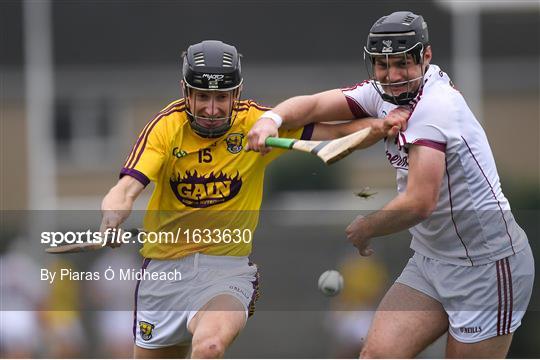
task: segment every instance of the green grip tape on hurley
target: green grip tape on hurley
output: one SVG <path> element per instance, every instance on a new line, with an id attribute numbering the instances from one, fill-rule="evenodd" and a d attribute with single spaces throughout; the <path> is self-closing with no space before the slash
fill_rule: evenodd
<path id="1" fill-rule="evenodd" d="M 282 138 L 268 137 L 265 141 L 265 145 L 267 146 L 280 148 L 287 149 L 291 149 L 296 141 L 295 139 Z"/>

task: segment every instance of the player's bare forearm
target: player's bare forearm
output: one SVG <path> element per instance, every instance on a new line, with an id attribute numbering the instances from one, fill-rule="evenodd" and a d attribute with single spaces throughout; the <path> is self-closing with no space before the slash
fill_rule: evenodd
<path id="1" fill-rule="evenodd" d="M 371 256 L 374 252 L 370 245 L 370 239 L 376 237 L 382 236 L 398 232 L 409 228 L 423 221 L 431 213 L 426 205 L 415 199 L 409 194 L 404 193 L 399 195 L 390 202 L 382 209 L 366 216 L 359 215 L 346 229 L 346 234 L 348 239 L 358 250 L 361 256 Z"/>
<path id="2" fill-rule="evenodd" d="M 130 210 L 134 202 L 144 188 L 144 185 L 139 182 L 138 180 L 130 176 L 124 176 L 118 182 L 108 193 L 104 198 L 102 204 L 102 210 Z"/>
<path id="3" fill-rule="evenodd" d="M 357 247 L 361 255 L 368 256 L 374 252 L 369 246 L 371 238 L 395 233 L 409 228 L 428 218 L 437 206 L 441 184 L 445 169 L 445 153 L 428 147 L 412 145 L 409 150 L 409 167 L 407 187 L 405 191 L 397 196 L 380 210 L 365 217 L 359 215 L 346 229 L 347 238 Z"/>
<path id="4" fill-rule="evenodd" d="M 272 110 L 274 119 L 267 114 L 261 116 L 248 133 L 248 142 L 246 149 L 258 151 L 263 155 L 269 152 L 270 148 L 266 147 L 265 140 L 269 137 L 274 137 L 278 136 L 278 127 L 280 126 L 284 129 L 294 129 L 299 128 L 310 123 L 317 123 L 327 121 L 335 121 L 352 120 L 354 117 L 348 105 L 345 97 L 340 90 L 336 89 L 312 95 L 299 96 L 291 98 L 281 103 Z"/>
<path id="5" fill-rule="evenodd" d="M 130 213 L 136 199 L 144 189 L 144 185 L 134 178 L 130 176 L 124 176 L 106 195 L 103 200 L 101 208 L 103 215 L 101 230 L 103 231 L 107 228 L 116 228 L 126 220 Z"/>
<path id="6" fill-rule="evenodd" d="M 273 111 L 281 116 L 283 119 L 282 127 L 286 129 L 293 129 L 301 127 L 310 123 L 316 123 L 328 121 L 350 120 L 355 119 L 341 90 L 335 89 L 312 95 L 297 96 L 284 101 L 275 107 Z"/>
<path id="7" fill-rule="evenodd" d="M 432 209 L 430 205 L 423 203 L 421 199 L 417 199 L 404 192 L 396 197 L 380 210 L 361 218 L 364 235 L 371 238 L 373 237 L 384 236 L 406 230 L 426 219 L 431 213 Z"/>

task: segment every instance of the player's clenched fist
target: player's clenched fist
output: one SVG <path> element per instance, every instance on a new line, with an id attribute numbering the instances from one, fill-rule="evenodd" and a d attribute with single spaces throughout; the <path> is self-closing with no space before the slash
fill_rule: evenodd
<path id="1" fill-rule="evenodd" d="M 399 131 L 405 131 L 407 127 L 407 122 L 410 116 L 411 112 L 407 107 L 397 107 L 388 113 L 383 122 L 383 127 L 387 137 L 395 137 Z"/>
<path id="2" fill-rule="evenodd" d="M 246 147 L 246 151 L 252 150 L 259 152 L 263 155 L 271 151 L 271 148 L 265 146 L 265 142 L 266 138 L 271 137 L 278 137 L 278 127 L 274 120 L 270 118 L 262 116 L 264 117 L 259 118 L 248 133 L 248 144 Z"/>
<path id="3" fill-rule="evenodd" d="M 375 251 L 370 247 L 370 236 L 368 235 L 363 216 L 359 215 L 346 229 L 346 234 L 348 239 L 358 250 L 361 256 L 371 256 Z"/>

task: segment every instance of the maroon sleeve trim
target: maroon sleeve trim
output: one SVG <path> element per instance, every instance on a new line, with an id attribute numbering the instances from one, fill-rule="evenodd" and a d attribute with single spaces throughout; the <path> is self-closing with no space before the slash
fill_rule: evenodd
<path id="1" fill-rule="evenodd" d="M 356 118 L 362 118 L 369 117 L 369 115 L 357 101 L 353 98 L 344 94 L 346 98 L 348 104 L 351 111 Z"/>
<path id="2" fill-rule="evenodd" d="M 312 123 L 305 125 L 301 136 L 300 140 L 311 140 L 313 134 L 314 128 L 314 124 Z"/>
<path id="3" fill-rule="evenodd" d="M 126 175 L 128 175 L 136 179 L 137 180 L 146 187 L 150 182 L 149 178 L 141 172 L 137 170 L 133 169 L 122 168 L 119 178 L 121 178 Z"/>
<path id="4" fill-rule="evenodd" d="M 415 141 L 411 144 L 418 145 L 429 147 L 439 151 L 444 152 L 446 151 L 446 143 L 443 143 L 431 140 L 423 139 L 419 139 Z"/>

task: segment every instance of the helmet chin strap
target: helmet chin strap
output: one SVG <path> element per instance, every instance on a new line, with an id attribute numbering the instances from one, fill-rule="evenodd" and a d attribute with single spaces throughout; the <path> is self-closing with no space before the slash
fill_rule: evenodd
<path id="1" fill-rule="evenodd" d="M 423 75 L 409 80 L 399 82 L 391 83 L 378 83 L 382 87 L 391 87 L 396 86 L 407 85 L 407 91 L 404 92 L 398 95 L 389 94 L 383 89 L 381 96 L 383 100 L 397 105 L 407 105 L 411 100 L 415 98 L 422 84 L 421 83 L 415 91 L 411 91 L 411 84 L 416 81 L 423 79 Z"/>
<path id="2" fill-rule="evenodd" d="M 416 96 L 417 92 L 418 91 L 414 92 L 409 92 L 401 93 L 400 95 L 396 96 L 389 95 L 385 93 L 382 93 L 381 96 L 383 100 L 392 103 L 396 105 L 408 105 L 411 100 Z"/>

